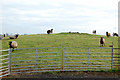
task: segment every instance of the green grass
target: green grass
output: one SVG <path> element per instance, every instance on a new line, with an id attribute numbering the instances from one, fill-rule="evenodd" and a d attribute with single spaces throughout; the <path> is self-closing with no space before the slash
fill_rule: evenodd
<path id="1" fill-rule="evenodd" d="M 18 48 L 32 48 L 49 47 L 83 47 L 100 47 L 100 37 L 103 36 L 105 38 L 106 42 L 105 46 L 103 47 L 110 47 L 108 46 L 112 44 L 113 41 L 114 47 L 114 48 L 118 48 L 118 37 L 112 37 L 112 36 L 108 38 L 106 36 L 102 35 L 93 35 L 85 33 L 74 34 L 70 33 L 61 33 L 57 34 L 43 34 L 29 35 L 19 36 L 18 39 L 15 39 L 11 40 L 7 37 L 6 37 L 2 40 L 2 49 L 9 49 L 9 41 L 17 41 L 18 45 Z M 36 54 L 22 54 L 25 53 L 36 53 L 36 51 L 35 49 L 32 49 L 28 50 L 16 50 L 10 54 L 18 53 L 18 55 L 12 55 L 12 57 L 23 57 L 21 58 L 13 58 L 12 61 L 21 60 L 32 60 L 30 61 L 22 61 L 12 62 L 12 64 L 21 64 L 32 63 L 36 63 L 36 57 L 32 57 L 32 56 L 36 56 Z M 57 67 L 61 67 L 61 63 L 50 63 L 53 62 L 61 62 L 61 60 L 49 60 L 52 59 L 61 59 L 61 57 L 60 56 L 56 57 L 38 57 L 38 59 L 37 63 L 45 63 L 47 64 L 37 65 L 36 64 L 28 65 L 26 66 L 33 66 L 33 68 L 31 67 L 28 68 L 33 69 L 37 69 L 34 67 L 38 66 L 40 68 L 47 68 L 47 66 L 46 65 L 60 65 Z M 85 67 L 89 67 L 86 65 L 92 65 L 94 68 L 96 65 L 112 65 L 109 62 L 111 61 L 101 60 L 89 60 L 90 63 L 91 62 L 97 62 L 93 64 L 93 63 L 86 64 L 85 62 L 89 62 L 88 61 L 88 60 L 65 60 L 65 62 L 83 62 L 85 63 L 75 63 L 73 64 L 65 63 L 65 65 L 84 65 Z M 71 56 L 65 56 L 65 59 L 88 59 L 87 54 L 83 53 L 79 54 L 80 53 L 69 53 L 71 54 L 66 53 L 65 55 L 73 55 Z M 51 49 L 48 48 L 44 49 L 38 49 L 37 52 L 37 56 L 49 56 L 53 55 L 53 53 L 51 54 L 40 54 L 38 53 L 44 52 L 61 52 L 61 49 Z M 89 55 L 93 56 L 88 58 L 93 59 L 111 59 L 111 57 L 100 57 L 101 56 L 111 56 L 111 54 L 107 54 L 101 53 L 100 54 L 90 53 Z M 66 52 L 88 52 L 88 49 L 72 48 L 70 49 L 65 49 Z M 90 52 L 111 52 L 111 49 L 91 49 L 93 48 L 89 49 Z M 105 69 L 88 69 L 89 70 L 96 70 L 100 71 L 104 70 L 105 72 Z M 20 67 L 20 65 L 14 65 L 11 67 Z M 56 55 L 61 55 L 61 53 L 54 53 L 55 56 Z M 7 54 L 9 52 L 3 52 L 3 54 Z M 43 59 L 50 59 L 48 60 L 41 60 Z M 99 57 L 95 57 L 95 55 L 98 56 L 100 56 Z M 78 55 L 80 56 L 74 56 L 74 55 Z M 83 56 L 79 57 L 81 56 L 79 55 L 84 55 Z M 55 70 L 57 69 L 52 68 Z M 74 70 L 76 70 L 77 69 L 72 69 Z M 67 69 L 70 70 L 72 70 L 71 69 Z M 87 69 L 83 69 L 86 70 L 88 70 Z M 118 51 L 113 51 L 116 52 Z M 98 66 L 100 67 L 102 66 Z M 83 70 L 82 68 L 81 70 Z"/>

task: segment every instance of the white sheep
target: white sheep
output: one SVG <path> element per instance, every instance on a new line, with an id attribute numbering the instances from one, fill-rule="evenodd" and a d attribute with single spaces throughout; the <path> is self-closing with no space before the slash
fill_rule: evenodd
<path id="1" fill-rule="evenodd" d="M 12 50 L 13 52 L 15 47 L 16 49 L 18 45 L 16 41 L 10 41 L 9 44 L 10 48 L 14 48 Z"/>

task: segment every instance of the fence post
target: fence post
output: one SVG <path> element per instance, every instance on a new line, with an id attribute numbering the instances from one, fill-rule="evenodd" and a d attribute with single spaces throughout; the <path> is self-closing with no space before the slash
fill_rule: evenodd
<path id="1" fill-rule="evenodd" d="M 113 48 L 112 46 L 112 50 L 111 59 L 111 70 L 112 72 L 113 62 Z"/>
<path id="2" fill-rule="evenodd" d="M 8 52 L 9 55 L 8 56 L 9 60 L 8 58 L 8 71 L 9 73 L 8 74 L 12 73 L 11 72 L 11 49 L 9 49 Z"/>

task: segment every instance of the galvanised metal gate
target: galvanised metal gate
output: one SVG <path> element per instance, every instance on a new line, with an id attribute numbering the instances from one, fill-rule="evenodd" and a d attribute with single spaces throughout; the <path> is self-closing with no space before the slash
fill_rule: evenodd
<path id="1" fill-rule="evenodd" d="M 101 47 L 103 48 L 83 47 L 63 47 L 65 48 L 59 47 L 45 47 L 43 48 L 19 48 L 14 50 L 16 51 L 12 52 L 9 49 L 9 69 L 9 73 L 22 73 L 39 72 L 57 71 L 98 71 L 112 70 L 113 62 L 113 48 L 109 48 Z"/>
<path id="2" fill-rule="evenodd" d="M 5 76 L 6 76 L 10 74 L 9 71 L 9 66 L 10 68 L 9 63 L 9 57 L 8 50 L 0 50 L 0 79 Z"/>
<path id="3" fill-rule="evenodd" d="M 39 72 L 54 71 L 61 71 L 62 67 L 61 68 L 62 64 L 61 60 L 62 58 L 62 48 L 60 47 L 45 47 L 43 48 L 26 48 L 18 49 L 13 52 L 10 53 L 10 67 L 11 65 L 10 72 L 13 73 L 22 73 L 26 72 L 24 73 L 35 72 Z"/>
<path id="4" fill-rule="evenodd" d="M 64 47 L 63 52 L 63 71 L 101 71 L 112 70 L 113 60 L 113 48 L 100 48 L 94 47 L 96 48 L 90 47 L 92 48 L 88 47 Z"/>

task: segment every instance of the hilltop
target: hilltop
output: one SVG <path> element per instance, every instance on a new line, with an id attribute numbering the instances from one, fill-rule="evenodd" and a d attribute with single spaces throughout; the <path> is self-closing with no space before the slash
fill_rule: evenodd
<path id="1" fill-rule="evenodd" d="M 76 33 L 78 34 L 70 33 L 59 33 L 57 34 L 42 34 L 26 35 L 21 35 L 17 38 L 19 39 L 13 39 L 11 40 L 7 37 L 5 37 L 2 41 L 1 39 L 2 43 L 2 49 L 8 49 L 9 47 L 8 43 L 10 42 L 8 41 L 17 41 L 18 43 L 18 48 L 31 48 L 36 47 L 34 48 L 39 47 L 100 47 L 100 45 L 99 41 L 101 36 L 103 36 L 104 37 L 106 41 L 106 45 L 103 47 L 110 47 L 108 46 L 112 44 L 113 41 L 114 47 L 118 47 L 118 37 L 114 37 L 112 36 L 108 38 L 106 36 L 102 35 L 96 35 L 85 33 Z"/>

